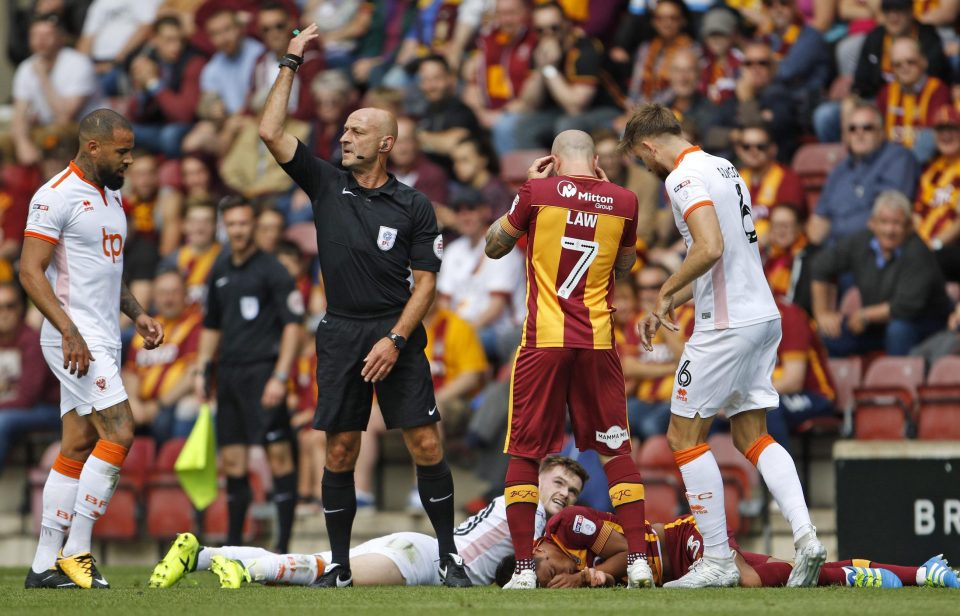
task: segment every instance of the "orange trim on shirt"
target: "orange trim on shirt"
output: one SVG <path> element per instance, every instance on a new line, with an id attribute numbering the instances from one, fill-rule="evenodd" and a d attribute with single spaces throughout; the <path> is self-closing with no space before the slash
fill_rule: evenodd
<path id="1" fill-rule="evenodd" d="M 69 169 L 75 173 L 81 180 L 97 190 L 100 193 L 105 205 L 107 205 L 107 202 L 104 188 L 87 179 L 80 168 L 76 165 L 74 161 L 70 161 L 69 165 Z"/>
<path id="2" fill-rule="evenodd" d="M 713 202 L 709 200 L 705 200 L 697 203 L 690 207 L 683 216 L 685 222 L 692 212 L 701 207 L 706 206 L 714 206 Z"/>
<path id="3" fill-rule="evenodd" d="M 56 245 L 60 242 L 58 239 L 34 231 L 26 230 L 24 233 L 24 237 L 31 237 Z"/>
<path id="4" fill-rule="evenodd" d="M 50 188 L 56 188 L 66 179 L 73 173 L 73 166 L 72 168 L 73 163 L 71 161 L 71 166 L 67 170 Z"/>
<path id="5" fill-rule="evenodd" d="M 699 146 L 690 146 L 682 151 L 678 156 L 675 161 L 675 166 L 679 166 L 685 156 L 689 153 L 702 150 Z"/>

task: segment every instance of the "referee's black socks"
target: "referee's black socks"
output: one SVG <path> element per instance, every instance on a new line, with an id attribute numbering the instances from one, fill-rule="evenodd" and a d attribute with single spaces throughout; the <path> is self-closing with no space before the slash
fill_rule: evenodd
<path id="1" fill-rule="evenodd" d="M 453 482 L 451 471 L 443 458 L 438 464 L 424 466 L 416 465 L 416 471 L 419 495 L 423 506 L 434 528 L 438 540 L 439 554 L 458 553 L 453 537 L 454 521 Z"/>
<path id="2" fill-rule="evenodd" d="M 295 514 L 295 508 L 297 500 L 297 475 L 294 471 L 284 475 L 273 477 L 273 500 L 277 510 L 278 519 L 277 540 L 275 548 L 276 553 L 284 554 L 289 552 L 289 546 Z"/>
<path id="3" fill-rule="evenodd" d="M 338 472 L 325 468 L 322 480 L 322 501 L 328 535 L 330 540 L 333 563 L 337 563 L 345 570 L 350 571 L 349 555 L 353 521 L 356 515 L 357 505 L 353 470 Z"/>
<path id="4" fill-rule="evenodd" d="M 243 544 L 243 528 L 248 508 L 252 499 L 248 475 L 237 477 L 227 477 L 228 529 L 227 545 L 239 546 Z"/>

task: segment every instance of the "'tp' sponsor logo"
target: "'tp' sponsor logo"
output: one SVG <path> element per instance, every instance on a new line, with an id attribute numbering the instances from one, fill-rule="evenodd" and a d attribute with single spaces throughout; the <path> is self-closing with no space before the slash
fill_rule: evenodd
<path id="1" fill-rule="evenodd" d="M 108 233 L 105 227 L 102 227 L 102 244 L 103 254 L 111 259 L 113 263 L 117 263 L 122 257 L 123 251 L 123 236 L 118 233 L 112 234 Z"/>

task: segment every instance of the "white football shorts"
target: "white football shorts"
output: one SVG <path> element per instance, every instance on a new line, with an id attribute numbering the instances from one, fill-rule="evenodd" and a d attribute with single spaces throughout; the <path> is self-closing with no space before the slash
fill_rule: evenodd
<path id="1" fill-rule="evenodd" d="M 743 327 L 718 330 L 695 331 L 685 346 L 675 376 L 671 408 L 671 413 L 692 419 L 698 413 L 702 418 L 711 417 L 723 410 L 728 418 L 746 410 L 776 408 L 779 404 L 779 396 L 772 383 L 772 377 L 777 358 L 777 351 L 781 336 L 781 323 L 780 318 Z"/>
<path id="2" fill-rule="evenodd" d="M 350 550 L 351 560 L 366 554 L 378 554 L 389 558 L 398 568 L 407 586 L 439 586 L 441 582 L 438 569 L 438 540 L 422 533 L 410 532 L 400 532 L 369 540 Z M 330 563 L 332 558 L 331 551 L 319 553 L 320 558 L 326 563 Z"/>
<path id="3" fill-rule="evenodd" d="M 120 370 L 121 349 L 95 345 L 88 347 L 95 361 L 91 362 L 87 374 L 79 378 L 63 367 L 63 354 L 61 346 L 42 346 L 42 352 L 47 364 L 60 383 L 60 400 L 61 416 L 75 409 L 80 416 L 90 415 L 94 410 L 100 411 L 120 403 L 128 398 L 122 382 Z"/>

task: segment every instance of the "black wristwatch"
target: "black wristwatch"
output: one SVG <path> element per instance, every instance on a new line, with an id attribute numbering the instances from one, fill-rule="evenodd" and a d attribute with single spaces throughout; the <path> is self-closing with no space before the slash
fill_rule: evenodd
<path id="1" fill-rule="evenodd" d="M 403 350 L 406 344 L 406 339 L 402 336 L 396 333 L 391 332 L 387 337 L 392 341 L 396 349 L 399 351 Z"/>
<path id="2" fill-rule="evenodd" d="M 288 68 L 297 73 L 298 69 L 303 62 L 303 57 L 288 53 L 279 60 L 279 66 Z"/>

